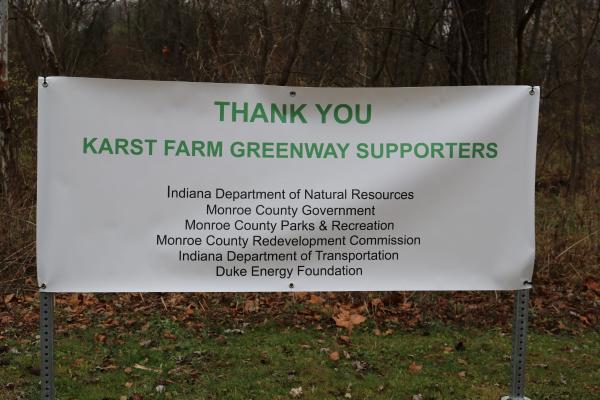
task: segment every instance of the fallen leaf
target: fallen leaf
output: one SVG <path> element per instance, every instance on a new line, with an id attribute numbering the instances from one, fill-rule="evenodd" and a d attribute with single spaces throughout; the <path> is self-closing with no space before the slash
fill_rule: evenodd
<path id="1" fill-rule="evenodd" d="M 586 288 L 589 290 L 595 291 L 600 293 L 600 285 L 598 282 L 591 278 L 588 278 L 585 283 Z"/>
<path id="2" fill-rule="evenodd" d="M 566 325 L 561 321 L 559 320 L 558 324 L 558 328 L 561 330 L 566 330 L 568 329 Z"/>
<path id="3" fill-rule="evenodd" d="M 461 378 L 465 378 L 466 376 L 466 371 L 460 371 L 458 374 L 459 377 Z"/>
<path id="4" fill-rule="evenodd" d="M 350 317 L 350 321 L 351 321 L 353 325 L 358 325 L 366 321 L 366 317 L 362 316 L 364 315 L 356 314 L 352 314 Z"/>
<path id="5" fill-rule="evenodd" d="M 383 302 L 380 298 L 376 298 L 371 300 L 371 305 L 375 307 L 382 305 L 383 305 Z"/>
<path id="6" fill-rule="evenodd" d="M 292 398 L 298 398 L 302 396 L 303 395 L 303 391 L 302 387 L 297 387 L 299 388 L 292 388 L 289 393 Z"/>
<path id="7" fill-rule="evenodd" d="M 329 358 L 333 361 L 338 361 L 340 357 L 340 356 L 339 352 L 335 351 L 329 354 Z"/>
<path id="8" fill-rule="evenodd" d="M 70 295 L 69 298 L 68 302 L 72 305 L 79 305 L 80 301 L 79 295 L 78 293 L 74 293 Z"/>
<path id="9" fill-rule="evenodd" d="M 586 325 L 591 325 L 591 324 L 588 317 L 584 315 L 580 315 L 579 318 L 582 323 Z"/>
<path id="10" fill-rule="evenodd" d="M 336 326 L 348 329 L 350 331 L 352 330 L 353 326 L 347 315 L 342 315 L 340 316 L 333 316 L 333 318 L 336 324 Z"/>
<path id="11" fill-rule="evenodd" d="M 366 321 L 366 317 L 356 312 L 360 312 L 364 311 L 363 307 L 356 308 L 352 310 L 347 308 L 341 307 L 337 309 L 337 312 L 332 316 L 338 327 L 342 327 L 347 329 L 351 332 L 354 326 L 362 323 Z"/>
<path id="12" fill-rule="evenodd" d="M 245 333 L 245 331 L 241 329 L 237 328 L 233 328 L 235 329 L 225 329 L 224 332 L 226 334 L 239 334 L 241 335 Z"/>
<path id="13" fill-rule="evenodd" d="M 423 366 L 418 364 L 414 361 L 409 365 L 409 367 L 408 369 L 411 374 L 416 374 L 420 372 L 422 370 Z"/>
<path id="14" fill-rule="evenodd" d="M 261 363 L 266 364 L 269 362 L 270 358 L 268 353 L 263 351 L 260 355 L 261 361 Z"/>
<path id="15" fill-rule="evenodd" d="M 155 369 L 147 367 L 143 365 L 139 364 L 135 363 L 137 364 L 134 364 L 133 368 L 139 369 L 141 370 L 153 372 L 159 373 L 163 372 L 159 369 Z"/>
<path id="16" fill-rule="evenodd" d="M 258 299 L 252 300 L 254 299 L 249 299 L 245 301 L 244 307 L 244 311 L 247 312 L 253 312 L 258 310 L 259 308 L 259 303 Z"/>
<path id="17" fill-rule="evenodd" d="M 339 340 L 344 343 L 350 343 L 350 341 L 351 341 L 349 336 L 347 336 L 343 335 L 339 337 Z"/>
<path id="18" fill-rule="evenodd" d="M 164 332 L 163 337 L 167 339 L 173 339 L 171 340 L 177 339 L 176 335 L 169 331 L 165 331 L 167 332 Z"/>
<path id="19" fill-rule="evenodd" d="M 355 367 L 356 371 L 359 372 L 366 369 L 368 365 L 367 363 L 362 361 L 356 360 L 351 363 L 351 365 Z"/>
<path id="20" fill-rule="evenodd" d="M 227 343 L 227 338 L 223 335 L 218 335 L 215 339 L 216 342 L 221 345 L 226 345 Z"/>
<path id="21" fill-rule="evenodd" d="M 325 301 L 322 297 L 317 295 L 311 294 L 308 302 L 311 304 L 321 304 L 325 302 Z"/>
<path id="22" fill-rule="evenodd" d="M 80 366 L 84 363 L 85 359 L 83 358 L 77 358 L 79 359 L 75 359 L 73 363 L 74 366 Z"/>
<path id="23" fill-rule="evenodd" d="M 195 310 L 195 306 L 193 304 L 189 304 L 186 309 L 185 313 L 187 316 L 191 316 L 194 315 Z"/>
<path id="24" fill-rule="evenodd" d="M 103 334 L 97 334 L 94 336 L 94 340 L 99 343 L 105 343 L 107 338 L 107 336 Z"/>

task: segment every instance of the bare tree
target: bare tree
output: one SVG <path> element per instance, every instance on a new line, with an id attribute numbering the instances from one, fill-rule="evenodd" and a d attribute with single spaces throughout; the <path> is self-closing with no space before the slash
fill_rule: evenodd
<path id="1" fill-rule="evenodd" d="M 0 175 L 1 183 L 0 188 L 2 193 L 8 197 L 9 175 L 9 164 L 12 160 L 9 142 L 11 134 L 11 118 L 9 93 L 8 68 L 8 0 L 0 0 Z"/>
<path id="2" fill-rule="evenodd" d="M 49 34 L 44 27 L 40 19 L 37 18 L 33 2 L 22 6 L 17 5 L 14 0 L 9 0 L 11 6 L 37 37 L 42 51 L 44 62 L 46 70 L 41 72 L 51 75 L 61 75 L 61 70 L 59 62 L 55 52 L 53 42 Z"/>
<path id="3" fill-rule="evenodd" d="M 529 23 L 534 16 L 537 15 L 535 23 L 537 28 L 539 28 L 539 18 L 540 12 L 546 0 L 534 0 L 526 10 L 522 0 L 518 0 L 516 8 L 517 28 L 515 33 L 517 42 L 516 44 L 517 48 L 517 52 L 515 70 L 516 74 L 515 83 L 523 83 L 523 78 L 525 65 L 524 42 L 525 31 Z M 535 41 L 537 35 L 538 29 L 534 29 L 534 34 L 532 35 L 532 39 L 530 43 L 529 49 L 531 52 L 532 45 Z"/>
<path id="4" fill-rule="evenodd" d="M 571 194 L 581 186 L 584 186 L 585 174 L 587 163 L 586 150 L 584 146 L 584 103 L 585 99 L 584 72 L 587 58 L 595 37 L 600 19 L 600 2 L 599 2 L 593 15 L 593 18 L 587 32 L 585 32 L 584 21 L 584 16 L 587 12 L 582 1 L 578 1 L 571 7 L 571 11 L 575 24 L 576 29 L 575 40 L 576 56 L 574 97 L 573 108 L 573 122 L 574 126 L 571 147 L 571 161 L 569 179 L 569 187 Z"/>
<path id="5" fill-rule="evenodd" d="M 295 22 L 295 26 L 292 34 L 290 48 L 287 59 L 285 62 L 279 81 L 279 85 L 286 85 L 288 82 L 292 68 L 298 56 L 300 45 L 300 39 L 302 32 L 311 4 L 311 0 L 301 0 L 299 5 Z"/>

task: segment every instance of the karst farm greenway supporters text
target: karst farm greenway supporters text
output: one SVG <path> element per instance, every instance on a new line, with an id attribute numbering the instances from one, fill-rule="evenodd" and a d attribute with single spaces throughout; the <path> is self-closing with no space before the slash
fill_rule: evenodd
<path id="1" fill-rule="evenodd" d="M 434 159 L 495 159 L 499 152 L 498 144 L 494 142 L 441 141 L 405 142 L 332 142 L 322 141 L 316 142 L 300 141 L 206 140 L 144 137 L 140 132 L 129 132 L 128 137 L 86 136 L 82 137 L 82 152 L 86 155 L 110 156 L 191 157 L 220 158 L 225 157 L 261 159 L 391 159 L 395 158 Z M 218 100 L 213 103 L 215 120 L 221 123 L 252 124 L 277 124 L 282 125 L 314 123 L 320 125 L 334 124 L 341 126 L 352 124 L 367 125 L 377 116 L 371 104 L 300 104 L 254 103 Z M 309 114 L 305 111 L 311 106 L 317 112 Z M 310 121 L 310 115 L 318 116 L 316 121 Z"/>

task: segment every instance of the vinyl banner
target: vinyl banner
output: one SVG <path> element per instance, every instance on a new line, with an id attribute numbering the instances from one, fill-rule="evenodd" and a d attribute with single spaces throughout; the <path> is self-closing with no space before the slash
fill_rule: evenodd
<path id="1" fill-rule="evenodd" d="M 39 86 L 37 258 L 39 283 L 49 292 L 192 292 L 408 290 L 521 290 L 532 277 L 534 258 L 534 186 L 539 87 L 517 86 L 400 88 L 302 88 L 233 84 L 139 81 L 52 77 Z"/>

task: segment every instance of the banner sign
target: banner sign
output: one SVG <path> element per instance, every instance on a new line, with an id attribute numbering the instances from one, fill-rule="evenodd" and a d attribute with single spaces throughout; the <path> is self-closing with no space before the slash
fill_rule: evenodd
<path id="1" fill-rule="evenodd" d="M 37 256 L 39 283 L 49 292 L 189 292 L 409 290 L 521 290 L 532 277 L 534 258 L 534 188 L 539 89 L 522 86 L 396 88 L 299 88 L 233 84 L 138 81 L 53 77 L 39 83 Z"/>

